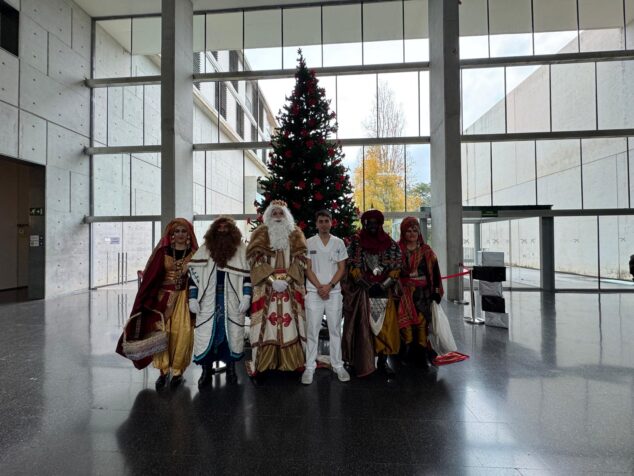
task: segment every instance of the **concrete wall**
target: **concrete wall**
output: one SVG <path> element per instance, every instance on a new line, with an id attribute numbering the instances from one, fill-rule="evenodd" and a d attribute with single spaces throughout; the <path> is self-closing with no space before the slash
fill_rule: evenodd
<path id="1" fill-rule="evenodd" d="M 463 204 L 468 205 L 519 205 L 552 204 L 554 209 L 631 208 L 629 195 L 634 190 L 631 172 L 634 158 L 634 142 L 625 138 L 612 139 L 570 140 L 486 144 L 463 144 Z M 634 127 L 634 61 L 597 63 L 596 72 L 594 63 L 562 65 L 553 65 L 551 69 L 545 66 L 539 67 L 506 96 L 507 132 L 537 132 L 551 130 L 550 102 L 552 102 L 552 131 L 595 129 L 601 129 Z M 594 217 L 555 219 L 555 263 L 557 271 L 586 275 L 630 279 L 627 263 L 634 250 L 633 218 L 626 217 L 605 217 L 598 222 Z M 536 220 L 517 220 L 510 223 L 487 224 L 482 226 L 482 248 L 505 251 L 508 264 L 539 268 L 538 224 Z M 584 31 L 581 38 L 582 48 L 600 50 L 617 48 L 623 31 Z M 466 133 L 490 132 L 499 126 L 505 115 L 505 101 L 500 101 L 469 127 Z M 570 51 L 574 45 L 568 45 L 561 51 Z"/>
<path id="2" fill-rule="evenodd" d="M 91 21 L 87 14 L 71 1 L 59 0 L 24 0 L 12 3 L 20 9 L 20 38 L 19 59 L 0 49 L 0 154 L 38 164 L 46 165 L 46 296 L 49 297 L 88 288 L 88 227 L 80 222 L 89 212 L 89 160 L 81 151 L 89 144 L 90 104 L 90 92 L 82 83 L 90 70 L 90 39 Z"/>

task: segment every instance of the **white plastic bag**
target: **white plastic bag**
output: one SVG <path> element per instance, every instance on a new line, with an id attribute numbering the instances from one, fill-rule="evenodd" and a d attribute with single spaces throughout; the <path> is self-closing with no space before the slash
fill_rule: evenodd
<path id="1" fill-rule="evenodd" d="M 432 347 L 439 355 L 457 351 L 457 347 L 454 339 L 452 333 L 448 319 L 441 306 L 439 306 L 436 302 L 432 302 L 431 306 L 432 314 L 432 322 L 430 339 Z"/>

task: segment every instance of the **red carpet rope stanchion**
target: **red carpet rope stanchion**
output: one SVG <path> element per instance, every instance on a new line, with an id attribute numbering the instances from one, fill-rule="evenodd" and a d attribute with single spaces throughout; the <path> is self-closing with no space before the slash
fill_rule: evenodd
<path id="1" fill-rule="evenodd" d="M 470 324 L 479 325 L 484 324 L 484 320 L 476 317 L 475 308 L 475 297 L 473 281 L 472 273 L 472 269 L 466 267 L 461 263 L 459 263 L 460 268 L 465 271 L 441 277 L 443 280 L 456 278 L 468 275 L 469 276 L 470 298 L 471 316 L 464 316 L 465 322 Z"/>

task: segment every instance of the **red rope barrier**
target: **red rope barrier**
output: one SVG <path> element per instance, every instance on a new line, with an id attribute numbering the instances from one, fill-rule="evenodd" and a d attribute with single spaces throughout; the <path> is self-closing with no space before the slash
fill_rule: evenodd
<path id="1" fill-rule="evenodd" d="M 464 272 L 441 277 L 441 279 L 445 280 L 446 279 L 451 279 L 457 277 L 464 276 L 470 274 L 471 270 Z"/>

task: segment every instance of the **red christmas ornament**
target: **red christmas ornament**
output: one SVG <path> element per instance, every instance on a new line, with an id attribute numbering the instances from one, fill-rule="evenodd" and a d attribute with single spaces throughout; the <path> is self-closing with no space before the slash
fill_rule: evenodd
<path id="1" fill-rule="evenodd" d="M 287 138 L 289 137 L 289 132 L 290 131 L 286 130 L 284 132 L 284 137 Z"/>
<path id="2" fill-rule="evenodd" d="M 303 128 L 300 132 L 300 134 L 302 137 L 306 137 L 308 135 L 308 131 L 304 129 Z"/>
<path id="3" fill-rule="evenodd" d="M 306 141 L 306 147 L 311 150 L 314 145 L 314 141 L 309 139 L 310 140 Z"/>
<path id="4" fill-rule="evenodd" d="M 301 207 L 301 204 L 297 202 L 292 202 L 292 204 L 293 208 L 298 209 L 302 208 Z"/>
<path id="5" fill-rule="evenodd" d="M 322 201 L 324 197 L 323 196 L 320 192 L 316 192 L 315 196 L 313 197 L 318 201 Z"/>
<path id="6" fill-rule="evenodd" d="M 335 185 L 336 190 L 340 191 L 342 188 L 342 184 L 339 182 L 338 181 Z"/>
<path id="7" fill-rule="evenodd" d="M 317 162 L 316 164 L 315 162 L 314 168 L 317 170 L 322 170 L 323 168 L 323 166 L 321 162 Z"/>
<path id="8" fill-rule="evenodd" d="M 285 182 L 284 187 L 286 190 L 290 190 L 292 187 L 292 183 L 289 179 L 289 181 Z"/>
<path id="9" fill-rule="evenodd" d="M 291 150 L 287 150 L 284 152 L 284 156 L 287 158 L 291 158 L 292 156 L 292 152 Z"/>
<path id="10" fill-rule="evenodd" d="M 298 224 L 298 225 L 302 230 L 306 229 L 307 225 L 304 221 L 300 221 Z"/>
<path id="11" fill-rule="evenodd" d="M 338 222 L 336 218 L 333 218 L 331 222 L 333 227 L 336 227 L 338 224 Z"/>
<path id="12" fill-rule="evenodd" d="M 305 188 L 306 184 L 304 180 L 301 180 L 298 184 L 298 189 L 299 187 L 302 191 Z"/>
<path id="13" fill-rule="evenodd" d="M 316 124 L 317 123 L 315 119 L 314 118 L 310 118 L 308 121 L 309 128 L 310 127 L 314 127 Z"/>
<path id="14" fill-rule="evenodd" d="M 332 148 L 328 148 L 328 151 L 327 152 L 329 157 L 333 157 L 335 154 L 335 150 Z"/>
<path id="15" fill-rule="evenodd" d="M 311 106 L 315 106 L 317 104 L 317 100 L 314 98 L 310 98 L 308 101 L 308 105 Z"/>
<path id="16" fill-rule="evenodd" d="M 313 184 L 316 185 L 320 185 L 321 183 L 321 179 L 319 178 L 314 178 L 313 180 Z"/>

